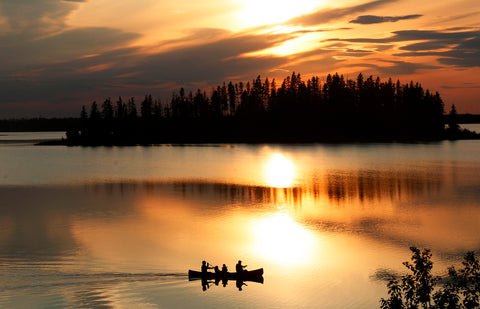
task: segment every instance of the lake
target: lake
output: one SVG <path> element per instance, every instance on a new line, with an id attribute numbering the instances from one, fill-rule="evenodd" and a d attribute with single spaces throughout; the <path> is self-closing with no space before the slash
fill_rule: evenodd
<path id="1" fill-rule="evenodd" d="M 410 246 L 432 249 L 435 274 L 445 274 L 447 266 L 459 264 L 467 251 L 480 250 L 480 141 L 447 141 L 434 143 L 266 145 L 231 144 L 136 147 L 87 147 L 33 146 L 34 141 L 62 137 L 63 133 L 0 133 L 0 308 L 378 308 L 380 297 L 386 297 L 386 282 L 390 274 L 402 274 L 406 269 L 401 263 L 410 259 Z M 239 289 L 234 281 L 203 286 L 201 281 L 188 281 L 188 269 L 199 270 L 203 259 L 214 265 L 226 264 L 232 272 L 239 259 L 251 269 L 264 268 L 264 283 L 248 282 Z"/>

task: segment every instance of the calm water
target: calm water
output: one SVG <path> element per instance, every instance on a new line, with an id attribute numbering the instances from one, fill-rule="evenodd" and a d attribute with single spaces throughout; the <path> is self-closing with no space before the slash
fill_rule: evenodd
<path id="1" fill-rule="evenodd" d="M 302 145 L 232 145 L 137 147 L 54 147 L 32 146 L 34 140 L 61 137 L 62 133 L 0 133 L 0 308 L 7 308 L 289 308 L 377 308 L 380 298 L 386 296 L 385 276 L 403 272 L 402 262 L 409 259 L 409 246 L 429 247 L 433 250 L 434 270 L 440 275 L 448 266 L 459 262 L 467 250 L 480 250 L 480 141 L 466 141 L 414 144 Z M 199 269 L 202 259 L 216 265 L 226 264 L 232 271 L 238 258 L 251 269 L 264 267 L 264 284 L 249 282 L 239 292 L 234 281 L 225 286 L 213 284 L 204 292 L 199 281 L 188 281 L 187 269 Z"/>

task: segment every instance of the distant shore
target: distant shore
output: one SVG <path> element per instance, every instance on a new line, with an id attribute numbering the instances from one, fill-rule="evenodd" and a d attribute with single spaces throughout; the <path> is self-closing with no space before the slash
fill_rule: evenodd
<path id="1" fill-rule="evenodd" d="M 437 142 L 445 140 L 475 140 L 480 139 L 480 134 L 464 129 L 454 133 L 446 131 L 442 136 L 406 136 L 402 137 L 374 136 L 367 137 L 349 136 L 270 136 L 243 137 L 239 136 L 232 137 L 224 136 L 220 137 L 210 136 L 194 136 L 153 138 L 149 139 L 132 137 L 125 140 L 99 140 L 89 141 L 89 140 L 74 142 L 64 138 L 56 140 L 43 141 L 35 145 L 48 145 L 53 146 L 57 145 L 72 146 L 145 146 L 168 145 L 198 145 L 221 144 L 302 144 L 324 143 L 327 144 L 352 143 L 420 143 Z"/>
<path id="2" fill-rule="evenodd" d="M 398 136 L 394 137 L 384 136 L 341 136 L 329 133 L 326 129 L 323 135 L 309 136 L 308 135 L 300 136 L 279 134 L 242 136 L 238 135 L 234 136 L 226 132 L 221 136 L 209 136 L 197 131 L 195 135 L 169 136 L 149 136 L 148 138 L 136 136 L 132 136 L 122 141 L 119 140 L 87 141 L 75 143 L 64 138 L 55 140 L 47 140 L 39 142 L 35 145 L 43 145 L 92 146 L 110 146 L 163 145 L 167 144 L 178 145 L 190 145 L 195 144 L 199 145 L 214 144 L 244 143 L 249 144 L 272 144 L 276 143 L 281 144 L 329 143 L 390 143 L 394 142 L 405 143 L 430 142 L 449 140 L 480 139 L 480 134 L 465 129 L 461 129 L 454 133 L 445 130 L 442 135 L 436 136 Z M 40 118 L 33 119 L 22 119 L 0 120 L 0 132 L 43 132 L 50 131 L 67 132 L 78 127 L 81 119 L 75 118 L 58 118 L 54 119 Z M 458 124 L 469 124 L 480 123 L 480 115 L 464 114 L 459 114 L 458 119 L 462 121 Z"/>

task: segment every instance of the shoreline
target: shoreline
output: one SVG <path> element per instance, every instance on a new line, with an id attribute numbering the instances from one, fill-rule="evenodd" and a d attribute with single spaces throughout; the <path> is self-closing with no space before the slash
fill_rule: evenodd
<path id="1" fill-rule="evenodd" d="M 397 138 L 334 138 L 324 139 L 306 138 L 302 139 L 278 138 L 238 138 L 228 139 L 222 138 L 204 139 L 174 138 L 161 141 L 127 142 L 120 143 L 116 142 L 89 142 L 73 143 L 67 139 L 51 140 L 35 143 L 36 146 L 66 146 L 73 147 L 77 146 L 86 147 L 110 147 L 117 146 L 121 147 L 144 146 L 208 146 L 222 144 L 282 144 L 287 145 L 316 144 L 363 144 L 378 143 L 382 144 L 395 143 L 415 144 L 420 143 L 432 143 L 446 141 L 471 140 L 480 140 L 480 133 L 469 131 L 465 135 L 460 133 L 460 136 L 445 136 L 440 138 L 424 137 L 415 138 L 411 137 Z"/>

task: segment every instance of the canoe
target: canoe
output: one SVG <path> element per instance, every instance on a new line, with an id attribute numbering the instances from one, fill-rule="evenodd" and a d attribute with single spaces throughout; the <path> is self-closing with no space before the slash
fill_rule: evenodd
<path id="1" fill-rule="evenodd" d="M 263 283 L 263 268 L 254 270 L 241 272 L 240 274 L 235 272 L 219 273 L 215 273 L 211 272 L 203 273 L 199 271 L 189 270 L 188 277 L 189 275 L 189 280 L 202 279 L 211 279 L 230 280 L 234 280 L 251 281 Z"/>

